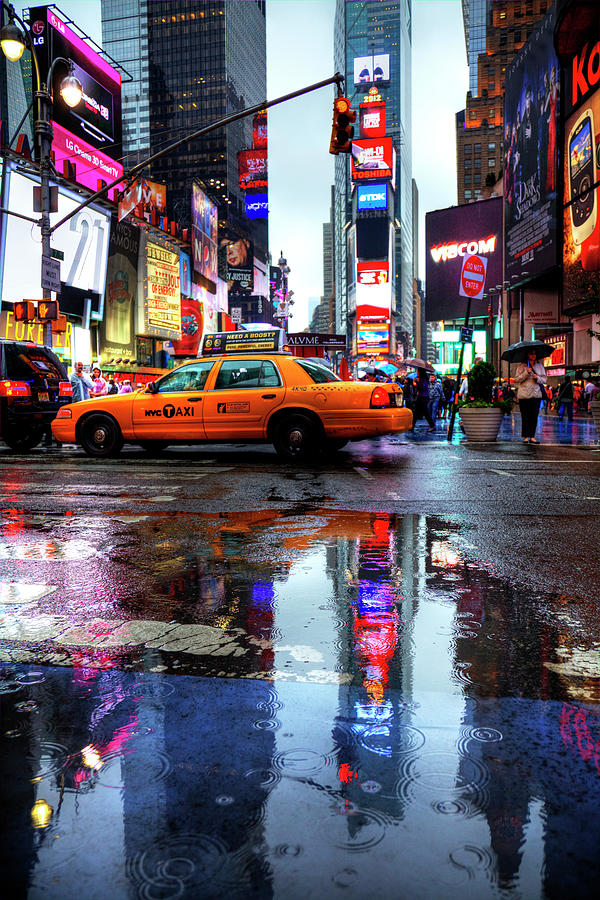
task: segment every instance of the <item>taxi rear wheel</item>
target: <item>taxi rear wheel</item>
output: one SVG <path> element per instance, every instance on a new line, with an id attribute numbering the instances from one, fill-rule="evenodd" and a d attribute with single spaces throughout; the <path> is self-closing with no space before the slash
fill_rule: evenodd
<path id="1" fill-rule="evenodd" d="M 81 426 L 80 443 L 86 455 L 98 458 L 118 455 L 124 443 L 120 429 L 116 421 L 107 415 L 97 414 L 85 419 Z"/>
<path id="2" fill-rule="evenodd" d="M 314 455 L 317 449 L 316 430 L 315 426 L 307 417 L 300 415 L 293 415 L 282 420 L 278 425 L 273 440 L 273 444 L 278 455 L 289 461 L 303 461 Z"/>

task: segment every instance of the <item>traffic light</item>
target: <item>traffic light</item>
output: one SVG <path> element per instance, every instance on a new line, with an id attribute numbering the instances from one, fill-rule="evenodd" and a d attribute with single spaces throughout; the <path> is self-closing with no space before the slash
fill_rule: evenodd
<path id="1" fill-rule="evenodd" d="M 356 112 L 351 109 L 350 101 L 344 95 L 340 95 L 335 98 L 333 108 L 333 120 L 331 138 L 329 152 L 334 155 L 344 152 L 349 153 L 352 147 L 352 138 L 354 134 L 354 129 L 353 124 L 356 120 Z"/>
<path id="2" fill-rule="evenodd" d="M 38 319 L 43 323 L 57 320 L 59 316 L 59 305 L 57 300 L 42 300 L 38 302 L 37 311 Z"/>
<path id="3" fill-rule="evenodd" d="M 36 306 L 35 302 L 28 300 L 22 300 L 24 301 L 17 302 L 14 307 L 14 317 L 16 322 L 33 322 L 36 318 Z"/>
<path id="4" fill-rule="evenodd" d="M 59 313 L 54 321 L 52 319 L 52 333 L 54 334 L 63 333 L 67 331 L 67 320 L 66 315 Z"/>

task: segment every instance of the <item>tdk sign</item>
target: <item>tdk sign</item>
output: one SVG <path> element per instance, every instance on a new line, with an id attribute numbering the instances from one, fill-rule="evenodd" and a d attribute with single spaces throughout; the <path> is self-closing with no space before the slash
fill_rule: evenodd
<path id="1" fill-rule="evenodd" d="M 379 210 L 386 209 L 388 204 L 387 189 L 387 184 L 358 184 L 357 189 L 357 210 Z"/>
<path id="2" fill-rule="evenodd" d="M 245 196 L 245 215 L 247 219 L 268 218 L 268 194 L 257 194 L 259 193 Z"/>

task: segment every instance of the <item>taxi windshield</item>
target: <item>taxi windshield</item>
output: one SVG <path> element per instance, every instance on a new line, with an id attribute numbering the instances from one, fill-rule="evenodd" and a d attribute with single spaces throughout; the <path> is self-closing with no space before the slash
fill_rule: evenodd
<path id="1" fill-rule="evenodd" d="M 325 366 L 315 362 L 297 358 L 296 362 L 309 376 L 315 383 L 320 383 L 342 381 L 339 377 Z"/>

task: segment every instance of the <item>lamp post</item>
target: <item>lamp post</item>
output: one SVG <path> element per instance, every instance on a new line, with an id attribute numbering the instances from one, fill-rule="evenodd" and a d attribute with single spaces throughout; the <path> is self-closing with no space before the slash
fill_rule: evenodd
<path id="1" fill-rule="evenodd" d="M 284 320 L 284 329 L 287 334 L 288 328 L 288 320 L 291 315 L 289 308 L 295 302 L 292 300 L 293 292 L 288 290 L 288 276 L 291 270 L 287 264 L 287 260 L 283 256 L 283 251 L 281 251 L 280 258 L 278 263 L 281 273 L 281 286 L 280 290 L 281 296 L 280 306 L 276 314 L 277 317 Z"/>
<path id="2" fill-rule="evenodd" d="M 41 216 L 39 223 L 41 234 L 42 258 L 51 259 L 51 232 L 50 213 L 58 211 L 53 206 L 50 186 L 51 152 L 53 135 L 52 120 L 53 99 L 52 80 L 55 67 L 59 64 L 66 66 L 68 74 L 62 81 L 60 91 L 63 100 L 71 109 L 78 105 L 82 97 L 82 85 L 73 74 L 74 63 L 60 56 L 53 60 L 45 81 L 41 80 L 39 65 L 34 46 L 25 23 L 16 13 L 12 4 L 2 1 L 1 8 L 8 13 L 9 21 L 0 31 L 0 44 L 7 59 L 14 62 L 19 60 L 27 45 L 31 53 L 35 83 L 33 107 L 34 111 L 34 154 L 40 168 L 40 208 Z M 51 325 L 48 323 L 49 342 L 51 345 Z M 42 283 L 42 296 L 48 293 Z"/>

